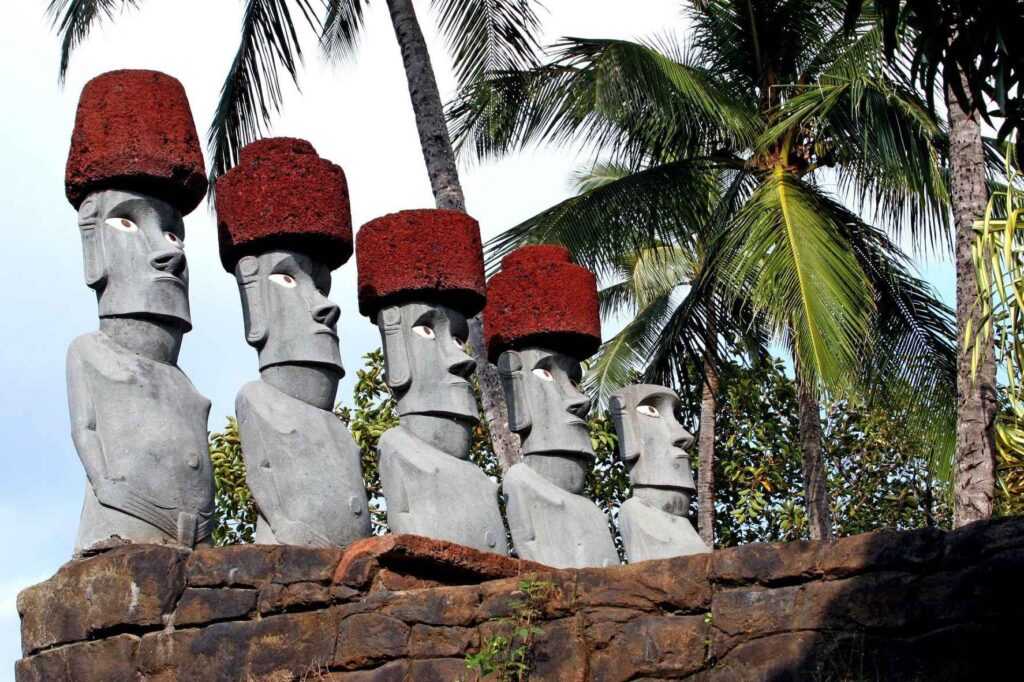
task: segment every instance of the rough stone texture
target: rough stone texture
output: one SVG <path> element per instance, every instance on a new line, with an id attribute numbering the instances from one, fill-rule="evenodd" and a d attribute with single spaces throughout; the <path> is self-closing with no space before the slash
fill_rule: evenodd
<path id="1" fill-rule="evenodd" d="M 601 341 L 599 308 L 595 275 L 588 270 L 571 262 L 568 251 L 563 247 L 552 245 L 532 245 L 523 247 L 503 258 L 501 271 L 493 276 L 488 283 L 487 302 L 483 315 L 486 344 L 491 362 L 496 362 L 499 355 L 506 350 L 537 346 L 565 353 L 581 361 L 596 352 Z"/>
<path id="2" fill-rule="evenodd" d="M 333 269 L 345 263 L 352 254 L 351 215 L 346 177 L 340 167 L 318 156 L 313 146 L 305 140 L 284 137 L 259 140 L 241 149 L 239 164 L 216 181 L 216 206 L 222 266 L 231 274 L 239 258 L 272 249 L 308 252 Z"/>
<path id="3" fill-rule="evenodd" d="M 440 302 L 458 309 L 469 318 L 483 309 L 485 298 L 485 284 L 480 230 L 477 221 L 462 212 L 442 209 L 419 209 L 402 211 L 377 218 L 362 226 L 356 235 L 359 309 L 362 314 L 373 319 L 382 307 L 413 301 Z"/>
<path id="4" fill-rule="evenodd" d="M 129 189 L 158 196 L 174 205 L 184 214 L 191 212 L 201 201 L 207 189 L 204 161 L 186 93 L 178 80 L 161 72 L 142 70 L 120 70 L 102 74 L 87 82 L 80 96 L 65 177 L 66 196 L 76 209 L 91 192 L 110 188 Z"/>
<path id="5" fill-rule="evenodd" d="M 545 597 L 537 601 L 529 660 L 534 681 L 688 679 L 716 681 L 1006 679 L 1000 671 L 1015 664 L 1016 623 L 1024 606 L 1024 519 L 978 523 L 951 533 L 929 530 L 867 534 L 827 544 L 752 545 L 718 552 L 610 568 L 557 571 L 411 535 L 368 539 L 343 552 L 281 546 L 256 546 L 198 550 L 191 554 L 163 547 L 122 547 L 64 566 L 54 578 L 21 594 L 25 656 L 16 666 L 17 680 L 331 680 L 337 682 L 382 682 L 477 679 L 464 660 L 499 635 L 509 635 L 526 596 L 520 591 L 523 577 L 548 583 Z"/>

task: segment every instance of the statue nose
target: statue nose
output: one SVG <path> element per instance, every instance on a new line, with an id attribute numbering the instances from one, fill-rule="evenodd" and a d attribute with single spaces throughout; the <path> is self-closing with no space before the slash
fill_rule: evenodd
<path id="1" fill-rule="evenodd" d="M 673 440 L 674 445 L 684 450 L 688 449 L 694 442 L 694 436 L 688 432 L 682 429 L 680 429 Z"/>
<path id="2" fill-rule="evenodd" d="M 150 260 L 151 265 L 156 269 L 178 277 L 183 273 L 186 263 L 185 256 L 182 251 L 175 249 L 167 249 L 155 253 L 151 255 Z"/>
<path id="3" fill-rule="evenodd" d="M 591 407 L 591 401 L 584 395 L 581 392 L 578 396 L 570 398 L 566 406 L 568 412 L 581 419 L 586 420 Z"/>
<path id="4" fill-rule="evenodd" d="M 313 312 L 313 316 L 316 321 L 332 329 L 334 329 L 340 316 L 340 310 L 338 306 L 329 302 L 314 307 Z"/>
<path id="5" fill-rule="evenodd" d="M 468 380 L 472 374 L 476 366 L 472 358 L 460 352 L 449 364 L 448 372 Z"/>

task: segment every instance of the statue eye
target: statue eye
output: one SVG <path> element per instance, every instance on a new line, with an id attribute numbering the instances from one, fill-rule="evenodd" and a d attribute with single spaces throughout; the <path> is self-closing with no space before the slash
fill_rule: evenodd
<path id="1" fill-rule="evenodd" d="M 287 288 L 293 288 L 298 284 L 294 278 L 286 274 L 276 273 L 268 276 L 268 279 L 278 285 Z"/>
<path id="2" fill-rule="evenodd" d="M 424 325 L 416 325 L 412 327 L 412 328 L 415 333 L 424 338 L 432 340 L 436 338 L 435 332 L 431 327 Z"/>
<path id="3" fill-rule="evenodd" d="M 455 346 L 460 350 L 465 350 L 465 346 L 466 342 L 465 340 L 458 337 L 452 337 L 452 340 Z"/>
<path id="4" fill-rule="evenodd" d="M 138 226 L 132 221 L 126 218 L 110 218 L 105 220 L 105 223 L 109 226 L 124 232 L 138 232 Z"/>
<path id="5" fill-rule="evenodd" d="M 532 370 L 533 374 L 542 380 L 550 382 L 554 380 L 554 378 L 550 371 L 544 368 L 536 368 Z"/>
<path id="6" fill-rule="evenodd" d="M 658 409 L 651 405 L 639 405 L 635 408 L 637 412 L 646 416 L 655 418 L 660 417 L 660 413 Z"/>
<path id="7" fill-rule="evenodd" d="M 177 235 L 172 232 L 164 232 L 165 239 L 170 243 L 175 246 L 179 248 L 183 248 L 183 242 Z"/>

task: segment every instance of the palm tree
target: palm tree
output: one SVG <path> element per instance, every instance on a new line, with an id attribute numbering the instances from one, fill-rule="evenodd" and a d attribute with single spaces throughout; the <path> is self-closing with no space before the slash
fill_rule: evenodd
<path id="1" fill-rule="evenodd" d="M 900 55 L 898 39 L 907 28 L 914 70 L 931 104 L 941 70 L 941 88 L 949 116 L 951 197 L 955 228 L 956 310 L 958 331 L 957 428 L 954 487 L 954 527 L 992 516 L 996 482 L 995 420 L 997 411 L 995 350 L 991 338 L 971 349 L 970 334 L 985 322 L 978 296 L 981 288 L 972 258 L 973 224 L 983 216 L 988 196 L 985 149 L 980 127 L 982 117 L 991 124 L 986 102 L 993 101 L 1002 120 L 1000 138 L 1024 126 L 1024 56 L 1017 38 L 1024 26 L 1024 3 L 1020 0 L 975 0 L 971 2 L 935 2 L 931 0 L 876 0 L 890 60 Z M 848 0 L 848 21 L 852 22 L 862 9 L 862 0 Z"/>
<path id="2" fill-rule="evenodd" d="M 948 140 L 905 77 L 882 58 L 881 31 L 866 18 L 853 32 L 844 32 L 842 5 L 838 0 L 706 0 L 689 11 L 694 35 L 684 47 L 665 39 L 645 43 L 567 38 L 556 45 L 552 63 L 494 75 L 464 90 L 449 109 L 457 146 L 481 156 L 498 155 L 533 142 L 586 143 L 627 174 L 592 188 L 504 232 L 488 244 L 492 261 L 523 241 L 558 241 L 569 247 L 577 259 L 607 279 L 623 252 L 638 253 L 663 243 L 684 249 L 703 243 L 706 288 L 729 293 L 725 300 L 747 305 L 759 325 L 790 350 L 800 386 L 800 426 L 811 537 L 829 538 L 831 531 L 821 463 L 819 395 L 857 391 L 905 412 L 909 424 L 946 448 L 951 433 L 953 372 L 948 311 L 912 273 L 900 249 L 858 213 L 894 230 L 909 227 L 912 238 L 937 243 L 947 223 L 947 196 L 941 164 Z M 717 332 L 681 325 L 666 327 L 664 353 L 676 359 L 693 344 L 680 338 L 703 338 L 700 361 L 713 357 L 704 351 Z M 649 378 L 664 377 L 652 351 L 640 344 L 641 371 Z M 722 196 L 714 233 L 704 228 L 709 190 Z M 702 412 L 713 413 L 714 372 L 709 373 Z"/>
<path id="3" fill-rule="evenodd" d="M 213 162 L 210 182 L 236 164 L 240 148 L 263 135 L 282 102 L 279 73 L 282 67 L 296 83 L 302 56 L 296 18 L 316 32 L 326 56 L 350 55 L 355 51 L 363 29 L 363 12 L 368 0 L 323 0 L 324 16 L 321 20 L 310 0 L 245 0 L 239 46 L 221 90 L 221 96 L 207 137 Z M 491 72 L 534 65 L 538 21 L 531 0 L 435 0 L 440 28 L 449 43 L 459 84 L 465 88 Z M 465 202 L 433 68 L 412 0 L 385 0 L 401 52 L 424 160 L 437 207 L 465 211 Z M 477 365 L 484 410 L 496 455 L 505 469 L 518 459 L 518 441 L 508 429 L 506 408 L 496 369 L 488 364 L 478 318 L 470 324 L 470 340 Z M 51 0 L 47 10 L 63 40 L 59 75 L 62 82 L 74 50 L 101 19 L 111 19 L 117 9 L 137 7 L 142 0 Z"/>

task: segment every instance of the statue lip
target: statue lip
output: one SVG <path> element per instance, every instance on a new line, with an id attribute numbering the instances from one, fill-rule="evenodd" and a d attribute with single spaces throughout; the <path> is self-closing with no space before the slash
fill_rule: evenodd
<path id="1" fill-rule="evenodd" d="M 570 425 L 579 425 L 586 426 L 587 422 L 577 417 L 570 417 L 566 423 Z"/>
<path id="2" fill-rule="evenodd" d="M 163 275 L 158 275 L 153 278 L 153 281 L 170 281 L 183 287 L 185 286 L 185 281 L 181 278 L 174 275 L 166 274 L 161 274 Z"/>
<path id="3" fill-rule="evenodd" d="M 328 335 L 338 341 L 338 336 L 336 332 L 326 327 L 314 330 L 314 334 L 323 334 Z"/>

